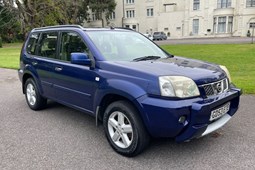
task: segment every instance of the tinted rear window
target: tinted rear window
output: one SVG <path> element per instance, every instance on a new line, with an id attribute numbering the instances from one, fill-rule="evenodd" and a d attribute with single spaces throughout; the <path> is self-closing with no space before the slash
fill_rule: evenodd
<path id="1" fill-rule="evenodd" d="M 47 33 L 42 33 L 40 40 L 40 44 L 38 48 L 38 55 L 41 56 L 51 58 L 56 58 L 57 48 L 57 41 L 58 33 L 56 32 L 45 32 Z"/>
<path id="2" fill-rule="evenodd" d="M 32 33 L 29 38 L 26 48 L 27 53 L 33 55 L 35 55 L 36 51 L 36 47 L 38 42 L 39 37 L 39 33 Z"/>

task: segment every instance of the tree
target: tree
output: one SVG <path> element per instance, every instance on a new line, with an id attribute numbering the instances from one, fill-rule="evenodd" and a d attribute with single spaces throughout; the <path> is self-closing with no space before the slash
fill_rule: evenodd
<path id="1" fill-rule="evenodd" d="M 52 25 L 73 24 L 82 24 L 88 18 L 88 14 L 89 8 L 98 16 L 98 18 L 102 19 L 102 26 L 104 27 L 103 13 L 107 21 L 109 16 L 114 10 L 116 5 L 115 0 L 54 0 L 0 0 L 0 5 L 5 7 L 6 12 L 10 12 L 5 14 L 7 19 L 7 16 L 12 17 L 8 19 L 11 24 L 10 25 L 17 23 L 11 21 L 19 21 L 17 25 L 20 25 L 20 32 L 25 36 L 27 32 L 36 27 L 40 27 Z M 2 16 L 0 20 L 1 23 Z"/>
<path id="2" fill-rule="evenodd" d="M 18 29 L 19 25 L 17 21 L 18 21 L 17 12 L 16 10 L 12 11 L 8 7 L 3 4 L 3 2 L 0 2 L 0 39 L 6 42 L 12 42 L 15 38 L 18 32 L 19 32 Z"/>
<path id="3" fill-rule="evenodd" d="M 88 0 L 65 0 L 67 1 L 59 0 L 55 0 L 55 5 L 60 12 L 59 23 L 62 24 L 79 24 L 83 23 L 84 20 L 87 19 L 88 12 L 87 14 L 88 8 Z"/>
<path id="4" fill-rule="evenodd" d="M 102 27 L 106 26 L 105 25 L 104 22 L 103 13 L 105 16 L 106 21 L 108 21 L 109 17 L 112 13 L 112 11 L 113 13 L 116 6 L 115 0 L 89 0 L 89 7 L 95 14 L 98 19 L 102 20 Z"/>
<path id="5" fill-rule="evenodd" d="M 25 33 L 32 29 L 32 28 L 58 24 L 56 19 L 58 16 L 58 12 L 52 0 L 25 0 L 21 1 L 17 0 L 16 3 L 20 20 L 21 22 L 22 28 L 22 32 Z"/>

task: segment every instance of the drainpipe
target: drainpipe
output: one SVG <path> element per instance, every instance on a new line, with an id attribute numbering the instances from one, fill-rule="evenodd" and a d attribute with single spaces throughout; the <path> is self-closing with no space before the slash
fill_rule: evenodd
<path id="1" fill-rule="evenodd" d="M 123 29 L 124 27 L 124 22 L 125 14 L 124 1 L 126 0 L 123 0 L 123 11 L 122 24 Z"/>

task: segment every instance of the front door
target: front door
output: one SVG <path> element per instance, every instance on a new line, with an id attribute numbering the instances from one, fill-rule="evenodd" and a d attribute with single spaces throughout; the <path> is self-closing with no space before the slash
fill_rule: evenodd
<path id="1" fill-rule="evenodd" d="M 95 91 L 97 87 L 97 83 L 95 80 L 97 76 L 93 69 L 90 69 L 90 67 L 81 65 L 71 64 L 70 59 L 71 61 L 71 53 L 76 52 L 80 52 L 89 54 L 89 50 L 78 33 L 65 31 L 67 32 L 61 32 L 61 36 L 59 48 L 60 48 L 59 53 L 59 61 L 55 62 L 54 71 L 54 88 L 56 92 L 56 97 L 59 102 L 75 107 L 93 114 L 93 98 Z"/>
<path id="2" fill-rule="evenodd" d="M 54 62 L 56 59 L 57 49 L 58 33 L 56 32 L 44 32 L 46 33 L 41 33 L 39 43 L 36 40 L 34 45 L 30 44 L 28 44 L 28 48 L 32 48 L 26 51 L 31 54 L 29 55 L 33 55 L 31 65 L 32 63 L 34 70 L 35 68 L 36 73 L 39 78 L 40 83 L 42 88 L 41 91 L 43 96 L 47 97 L 45 98 L 55 99 L 55 92 L 53 86 L 53 82 L 54 80 L 52 74 L 54 67 Z M 38 35 L 31 35 L 35 37 L 34 38 L 38 37 L 39 39 L 39 33 L 34 33 Z"/>

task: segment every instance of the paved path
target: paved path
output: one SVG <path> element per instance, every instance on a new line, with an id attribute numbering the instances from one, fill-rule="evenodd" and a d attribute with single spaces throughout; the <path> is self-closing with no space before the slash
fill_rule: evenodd
<path id="1" fill-rule="evenodd" d="M 108 144 L 103 132 L 102 126 L 96 127 L 94 118 L 80 112 L 52 102 L 49 104 L 48 108 L 42 111 L 35 112 L 29 109 L 21 92 L 21 84 L 18 79 L 16 70 L 0 69 L 0 169 L 3 170 L 54 169 L 58 169 L 62 170 L 66 169 L 107 170 L 145 170 L 196 169 L 209 170 L 236 169 L 255 169 L 255 128 L 254 124 L 255 108 L 255 96 L 242 96 L 240 109 L 233 119 L 226 125 L 216 133 L 187 143 L 176 144 L 172 139 L 166 139 L 154 140 L 146 151 L 140 155 L 134 158 L 126 158 L 115 153 Z"/>

